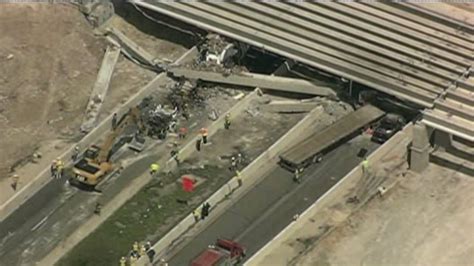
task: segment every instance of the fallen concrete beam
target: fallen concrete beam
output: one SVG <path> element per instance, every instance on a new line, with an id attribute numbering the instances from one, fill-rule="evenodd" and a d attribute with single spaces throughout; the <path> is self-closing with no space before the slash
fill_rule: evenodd
<path id="1" fill-rule="evenodd" d="M 87 106 L 84 120 L 80 128 L 82 132 L 86 133 L 93 129 L 96 125 L 97 118 L 99 114 L 101 107 L 107 93 L 112 75 L 114 69 L 117 61 L 120 54 L 120 49 L 113 46 L 109 46 L 106 51 L 95 83 Z"/>
<path id="2" fill-rule="evenodd" d="M 170 67 L 167 71 L 178 77 L 183 77 L 189 79 L 201 80 L 220 83 L 244 86 L 247 87 L 256 87 L 273 90 L 299 93 L 312 95 L 325 96 L 336 95 L 332 88 L 317 85 L 313 82 L 306 80 L 282 77 L 266 75 L 251 73 L 225 74 L 208 71 L 193 70 L 191 69 L 180 67 Z"/>
<path id="3" fill-rule="evenodd" d="M 268 104 L 263 106 L 262 109 L 266 111 L 272 112 L 287 113 L 296 113 L 309 112 L 322 103 L 318 102 L 312 102 L 290 101 L 273 101 Z"/>
<path id="4" fill-rule="evenodd" d="M 124 51 L 125 55 L 130 56 L 137 59 L 142 63 L 151 66 L 156 66 L 157 62 L 156 58 L 129 38 L 119 30 L 113 27 L 110 27 L 106 29 L 107 34 L 113 35 L 112 36 L 108 36 L 120 44 L 120 45 Z"/>

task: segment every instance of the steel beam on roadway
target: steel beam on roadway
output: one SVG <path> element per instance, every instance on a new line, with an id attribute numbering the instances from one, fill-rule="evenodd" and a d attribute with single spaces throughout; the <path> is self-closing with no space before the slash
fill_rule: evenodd
<path id="1" fill-rule="evenodd" d="M 184 77 L 189 79 L 209 81 L 213 82 L 237 85 L 249 87 L 258 87 L 264 89 L 292 92 L 313 95 L 324 96 L 335 95 L 335 92 L 331 88 L 324 86 L 320 86 L 311 81 L 298 79 L 250 73 L 225 74 L 209 71 L 192 70 L 192 69 L 181 67 L 172 67 L 167 70 L 177 77 Z"/>

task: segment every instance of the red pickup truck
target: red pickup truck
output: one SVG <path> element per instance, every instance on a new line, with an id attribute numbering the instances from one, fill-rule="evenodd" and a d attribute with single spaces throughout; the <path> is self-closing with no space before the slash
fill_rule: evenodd
<path id="1" fill-rule="evenodd" d="M 191 262 L 190 266 L 226 266 L 237 265 L 245 256 L 245 248 L 239 244 L 233 241 L 229 240 L 222 239 L 218 239 L 215 244 L 210 246 L 196 258 Z"/>

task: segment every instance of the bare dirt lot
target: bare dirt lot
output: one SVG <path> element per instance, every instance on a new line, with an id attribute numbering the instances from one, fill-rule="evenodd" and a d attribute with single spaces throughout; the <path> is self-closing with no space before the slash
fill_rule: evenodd
<path id="1" fill-rule="evenodd" d="M 42 145 L 61 138 L 70 139 L 75 134 L 68 134 L 71 128 L 76 128 L 81 121 L 83 112 L 102 59 L 105 46 L 104 42 L 93 36 L 91 28 L 78 11 L 71 6 L 63 5 L 3 4 L 0 10 L 0 83 L 0 144 L 2 148 L 0 155 L 0 177 L 5 177 L 19 161 L 30 155 Z"/>
<path id="2" fill-rule="evenodd" d="M 92 27 L 73 5 L 59 4 L 3 4 L 0 10 L 0 97 L 0 185 L 0 203 L 9 198 L 13 193 L 6 178 L 14 173 L 20 174 L 20 188 L 32 178 L 68 145 L 81 137 L 79 129 L 88 99 L 99 69 L 107 43 L 103 37 L 94 36 Z M 118 8 L 122 17 L 117 16 L 112 19 L 112 25 L 131 37 L 140 45 L 146 48 L 153 47 L 150 52 L 158 57 L 165 55 L 170 60 L 176 59 L 194 43 L 191 39 L 164 26 L 156 27 L 156 23 L 149 21 L 129 6 Z M 99 117 L 100 121 L 152 79 L 156 74 L 137 66 L 121 55 L 114 71 L 108 92 Z M 38 151 L 44 156 L 35 164 L 30 163 L 34 151 Z M 174 43 L 172 38 L 180 38 L 180 42 Z M 147 29 L 144 34 L 141 26 Z"/>
<path id="3" fill-rule="evenodd" d="M 474 178 L 433 164 L 421 175 L 409 174 L 382 199 L 373 200 L 349 218 L 343 225 L 332 232 L 299 261 L 297 265 L 471 265 L 474 260 L 474 197 Z"/>

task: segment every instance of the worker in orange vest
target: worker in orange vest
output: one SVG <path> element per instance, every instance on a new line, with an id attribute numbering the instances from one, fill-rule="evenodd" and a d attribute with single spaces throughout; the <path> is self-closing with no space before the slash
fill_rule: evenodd
<path id="1" fill-rule="evenodd" d="M 179 130 L 179 138 L 182 139 L 186 138 L 187 132 L 187 128 L 185 127 L 181 127 Z"/>
<path id="2" fill-rule="evenodd" d="M 207 144 L 208 130 L 207 128 L 201 128 L 200 132 L 202 137 L 203 144 Z"/>

